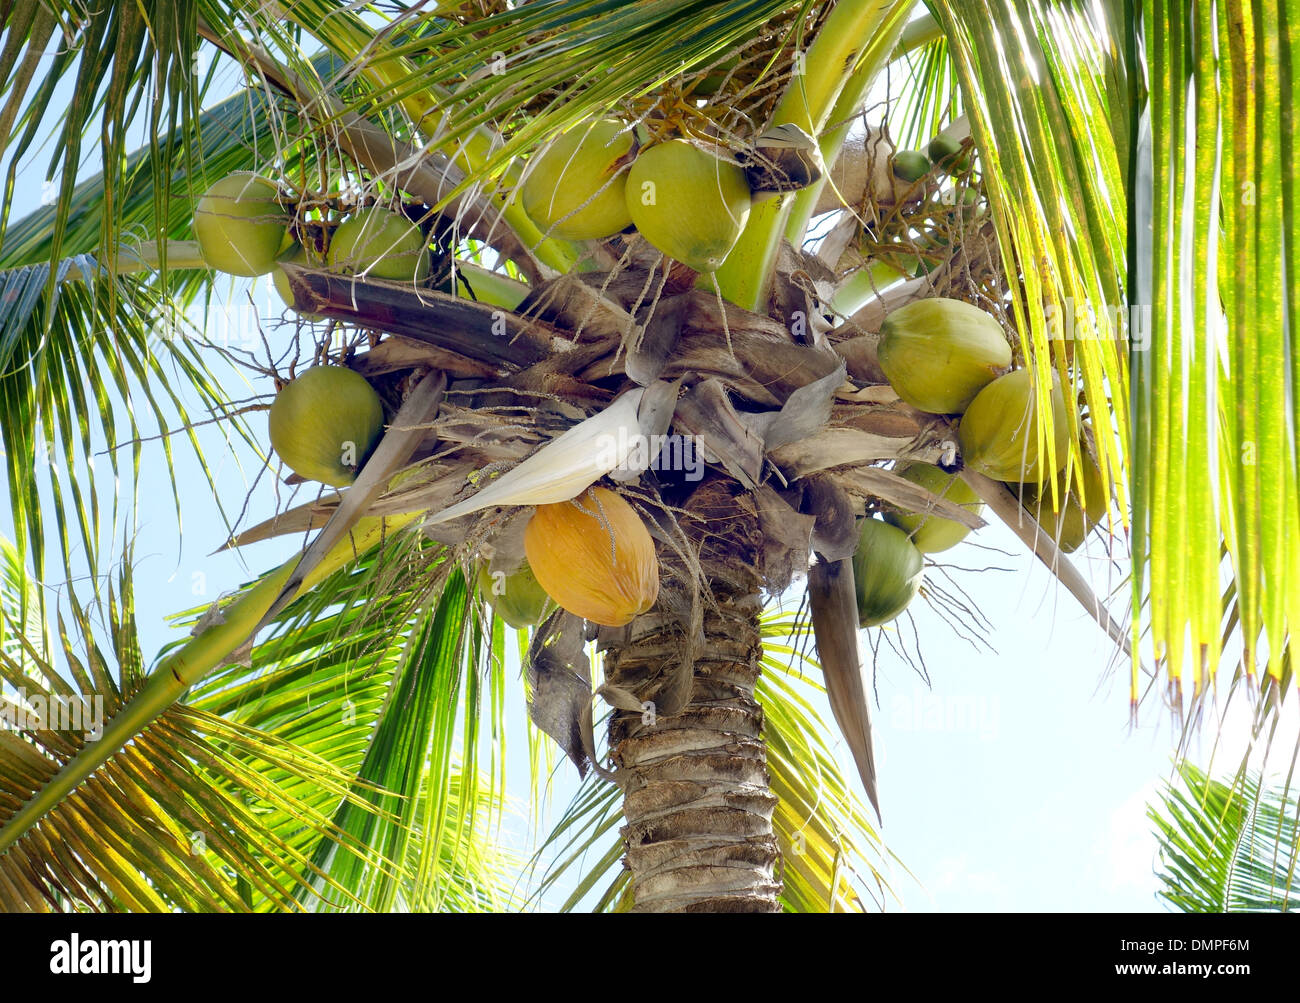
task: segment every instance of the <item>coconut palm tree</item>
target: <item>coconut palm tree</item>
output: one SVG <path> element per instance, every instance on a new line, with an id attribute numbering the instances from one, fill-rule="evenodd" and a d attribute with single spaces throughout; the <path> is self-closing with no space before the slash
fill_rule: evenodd
<path id="1" fill-rule="evenodd" d="M 1290 30 L 1270 8 L 1066 3 L 742 2 L 395 4 L 373 9 L 326 0 L 249 4 L 203 2 L 82 8 L 74 2 L 6 5 L 0 148 L 13 166 L 39 135 L 60 80 L 75 82 L 57 145 L 53 205 L 3 225 L 0 407 L 19 560 L 42 579 L 51 537 L 71 579 L 75 552 L 96 572 L 104 529 L 99 483 L 83 458 L 102 440 L 133 493 L 141 486 L 139 401 L 198 448 L 180 382 L 256 448 L 257 437 L 217 384 L 200 339 L 152 336 L 190 323 L 182 311 L 212 286 L 191 226 L 197 196 L 233 170 L 272 174 L 305 258 L 279 265 L 307 354 L 362 373 L 384 400 L 387 430 L 350 485 L 235 531 L 232 547 L 283 534 L 314 534 L 304 550 L 210 610 L 146 674 L 114 591 L 98 589 L 102 627 L 79 612 L 83 656 L 58 633 L 68 671 L 55 670 L 44 641 L 6 653 L 6 681 L 115 697 L 103 736 L 92 742 L 34 729 L 1 745 L 8 766 L 0 803 L 0 899 L 7 907 L 384 907 L 438 904 L 429 887 L 488 889 L 462 898 L 491 902 L 499 860 L 474 842 L 479 708 L 500 706 L 505 633 L 468 582 L 473 560 L 514 571 L 533 506 L 566 503 L 599 481 L 631 504 L 656 541 L 656 603 L 613 628 L 558 611 L 532 630 L 524 659 L 531 720 L 596 777 L 552 838 L 624 826 L 595 872 L 626 863 L 600 904 L 655 911 L 771 911 L 859 900 L 840 869 L 846 843 L 875 844 L 870 825 L 833 765 L 815 719 L 771 658 L 779 636 L 762 620 L 763 599 L 803 579 L 824 687 L 869 799 L 877 802 L 853 560 L 862 516 L 894 506 L 978 528 L 981 518 L 894 472 L 897 460 L 937 463 L 959 474 L 1131 656 L 1135 708 L 1145 661 L 1158 660 L 1180 702 L 1184 677 L 1198 700 L 1229 650 L 1275 694 L 1288 674 L 1300 565 L 1295 403 L 1294 276 L 1289 101 L 1254 82 L 1290 65 Z M 972 427 L 907 405 L 890 387 L 877 352 L 886 315 L 936 295 L 975 304 L 998 321 L 1037 403 L 1021 461 L 1065 471 L 1051 494 L 1088 493 L 1085 469 L 1095 464 L 1101 494 L 1130 499 L 1103 519 L 1109 547 L 1132 549 L 1132 629 L 1123 630 L 1015 490 L 963 466 Z M 612 174 L 665 212 L 607 237 L 571 239 L 525 212 L 527 179 L 551 144 L 599 116 L 623 121 L 643 149 Z M 402 209 L 428 239 L 432 274 L 415 286 L 318 267 L 339 218 L 373 202 Z M 681 236 L 710 215 L 680 172 L 645 190 L 633 169 L 646 149 L 685 139 L 749 189 L 731 246 L 697 257 Z M 319 686 L 334 699 L 363 676 L 372 697 L 347 729 L 302 713 Z M 653 465 L 615 445 L 669 432 L 690 438 L 704 465 Z M 243 68 L 248 91 L 214 103 L 193 59 L 206 50 Z M 590 641 L 601 654 L 609 756 L 596 752 Z M 207 833 L 202 868 L 178 866 L 177 819 Z M 97 124 L 104 173 L 78 183 L 83 137 Z M 17 604 L 18 638 L 33 605 L 40 638 L 49 619 L 39 594 Z M 928 144 L 936 163 L 909 173 L 899 151 Z M 29 462 L 43 444 L 66 474 Z M 113 637 L 117 678 L 96 640 Z M 1053 427 L 1052 380 L 1066 392 Z"/>

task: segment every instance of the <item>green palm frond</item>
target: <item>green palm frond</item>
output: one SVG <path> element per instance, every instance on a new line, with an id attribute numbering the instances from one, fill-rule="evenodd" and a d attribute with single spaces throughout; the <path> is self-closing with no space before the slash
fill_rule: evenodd
<path id="1" fill-rule="evenodd" d="M 1300 799 L 1291 785 L 1265 786 L 1259 776 L 1240 772 L 1229 784 L 1216 780 L 1186 761 L 1178 766 L 1177 777 L 1160 794 L 1160 802 L 1147 807 L 1159 840 L 1161 897 L 1183 912 L 1263 912 L 1292 911 L 1300 907 L 1300 878 L 1297 874 L 1297 859 L 1300 855 Z"/>
<path id="2" fill-rule="evenodd" d="M 7 190 L 12 191 L 13 177 L 24 154 L 42 135 L 45 111 L 62 91 L 70 92 L 46 177 L 59 180 L 53 225 L 50 229 L 50 262 L 63 256 L 65 233 L 83 159 L 83 137 L 99 135 L 99 158 L 109 169 L 98 224 L 101 245 L 113 246 L 124 222 L 118 199 L 129 134 L 142 129 L 150 136 L 175 135 L 182 138 L 181 144 L 151 144 L 147 167 L 153 178 L 158 220 L 164 219 L 171 192 L 163 180 L 192 169 L 202 156 L 189 142 L 204 92 L 204 81 L 194 74 L 198 38 L 195 26 L 199 4 L 146 1 L 137 4 L 92 6 L 57 1 L 9 6 L 5 52 L 14 60 L 20 48 L 30 65 L 48 55 L 50 64 L 43 74 L 19 73 L 0 78 L 0 90 L 11 125 L 0 140 L 0 152 L 10 156 Z M 146 239 L 162 239 L 166 228 L 160 225 L 146 232 Z M 0 216 L 0 232 L 8 227 L 9 200 Z"/>
<path id="3" fill-rule="evenodd" d="M 5 909 L 259 911 L 334 908 L 496 908 L 511 901 L 512 858 L 488 838 L 499 807 L 490 788 L 467 776 L 451 748 L 431 773 L 425 749 L 369 740 L 372 734 L 403 729 L 410 714 L 403 689 L 426 663 L 406 659 L 404 635 L 388 617 L 410 598 L 400 595 L 381 610 L 358 599 L 384 569 L 374 557 L 358 569 L 339 572 L 304 602 L 285 610 L 283 623 L 310 621 L 311 628 L 278 634 L 250 650 L 251 669 L 231 664 L 185 702 L 173 705 L 0 856 L 0 898 Z M 93 613 L 70 600 L 76 638 L 60 623 L 62 671 L 27 644 L 20 657 L 0 656 L 7 721 L 18 727 L 0 730 L 0 755 L 6 764 L 0 802 L 9 815 L 88 739 L 83 731 L 38 728 L 26 712 L 43 700 L 73 707 L 86 698 L 85 732 L 111 718 L 143 680 L 143 664 L 136 642 L 129 571 L 123 571 L 101 610 L 108 642 L 93 627 Z M 424 626 L 426 644 L 456 611 L 454 588 L 438 621 Z M 424 823 L 438 813 L 453 820 L 447 834 L 430 834 Z M 5 581 L 31 587 L 14 567 L 15 551 L 9 546 Z M 393 783 L 403 767 L 415 773 L 406 790 Z M 423 701 L 426 716 L 439 715 L 446 703 Z M 21 598 L 8 588 L 3 607 L 16 609 Z M 448 716 L 454 720 L 459 701 L 452 695 Z M 329 642 L 348 636 L 353 647 Z"/>
<path id="4" fill-rule="evenodd" d="M 95 568 L 105 528 L 92 457 L 106 452 L 108 472 L 133 486 L 138 482 L 144 438 L 154 430 L 142 428 L 138 413 L 149 413 L 158 429 L 189 425 L 190 419 L 180 386 L 192 386 L 206 406 L 222 410 L 225 401 L 175 305 L 150 284 L 129 276 L 107 278 L 88 254 L 62 261 L 53 292 L 46 295 L 50 266 L 40 263 L 0 272 L 6 308 L 0 316 L 0 419 L 11 513 L 20 542 L 29 546 L 38 572 L 43 572 L 45 546 L 57 539 L 66 568 L 76 541 L 88 566 Z M 170 440 L 162 439 L 167 466 L 173 462 Z M 110 518 L 116 518 L 119 499 L 114 494 Z M 135 408 L 115 405 L 125 401 L 137 402 Z M 190 438 L 196 453 L 200 448 L 191 430 Z M 176 332 L 176 337 L 159 337 L 159 332 Z M 89 284 L 82 276 L 101 275 Z"/>
<path id="5" fill-rule="evenodd" d="M 275 157 L 268 130 L 272 115 L 266 99 L 241 93 L 196 116 L 193 129 L 130 154 L 118 172 L 100 173 L 79 183 L 57 201 L 7 225 L 0 250 L 0 419 L 10 500 L 20 547 L 30 546 L 37 574 L 43 573 L 45 546 L 57 535 L 68 563 L 69 533 L 76 531 L 92 572 L 103 534 L 95 475 L 84 459 L 105 452 L 111 472 L 134 490 L 143 453 L 141 439 L 159 432 L 166 470 L 173 471 L 172 430 L 185 429 L 190 448 L 203 459 L 186 401 L 193 393 L 206 410 L 223 415 L 226 398 L 203 350 L 203 336 L 184 315 L 210 278 L 188 241 L 194 197 L 211 181 L 233 170 L 253 168 Z M 179 160 L 191 141 L 203 157 L 160 177 L 156 160 L 165 148 L 169 164 Z M 108 203 L 117 206 L 117 223 L 107 242 L 102 228 Z M 232 417 L 229 433 L 253 441 L 239 418 Z M 137 414 L 150 413 L 156 429 L 141 428 Z M 59 529 L 50 533 L 45 523 L 51 513 Z M 179 517 L 179 491 L 171 477 Z"/>
<path id="6" fill-rule="evenodd" d="M 818 666 L 801 647 L 790 645 L 787 638 L 810 637 L 810 626 L 793 618 L 767 615 L 763 622 L 764 670 L 756 691 L 763 706 L 772 790 L 780 802 L 773 825 L 783 852 L 785 882 L 781 901 L 788 912 L 866 911 L 867 905 L 884 910 L 888 898 L 897 896 L 887 875 L 898 862 L 882 842 L 857 791 L 853 773 L 844 773 L 831 747 L 836 733 L 811 703 L 811 698 L 825 699 L 825 689 L 815 676 Z"/>
<path id="7" fill-rule="evenodd" d="M 1054 372 L 1083 410 L 1071 409 L 1071 469 L 1086 439 L 1095 443 L 1106 482 L 1133 485 L 1134 641 L 1145 633 L 1175 682 L 1191 670 L 1199 692 L 1231 643 L 1281 681 L 1300 612 L 1300 365 L 1292 145 L 1292 26 L 1265 5 L 1094 4 L 927 0 L 928 20 L 914 1 L 570 0 L 468 7 L 291 0 L 275 4 L 143 1 L 88 10 L 78 2 L 7 5 L 0 57 L 0 159 L 9 156 L 7 187 L 49 132 L 56 95 L 71 87 L 48 172 L 60 182 L 54 203 L 15 222 L 0 214 L 0 424 L 19 549 L 5 552 L 3 679 L 42 695 L 100 695 L 107 717 L 149 687 L 156 701 L 125 749 L 92 770 L 83 739 L 53 732 L 0 733 L 0 818 L 21 821 L 0 835 L 0 904 L 59 908 L 312 909 L 487 908 L 518 904 L 492 839 L 503 801 L 504 634 L 482 612 L 449 554 L 413 532 L 328 575 L 273 618 L 273 633 L 237 664 L 238 625 L 211 633 L 190 677 L 146 676 L 132 621 L 129 571 L 55 632 L 23 566 L 26 547 L 43 575 L 45 547 L 56 539 L 69 572 L 77 550 L 93 573 L 127 506 L 102 496 L 86 458 L 107 451 L 114 478 L 137 490 L 146 412 L 161 433 L 184 427 L 197 454 L 187 400 L 220 414 L 225 397 L 183 315 L 213 286 L 187 241 L 194 196 L 232 170 L 269 169 L 303 191 L 358 180 L 367 194 L 426 202 L 440 251 L 482 264 L 475 280 L 513 308 L 541 278 L 613 265 L 624 246 L 548 239 L 513 198 L 534 152 L 558 132 L 597 112 L 713 135 L 738 149 L 771 124 L 800 124 L 832 162 L 885 71 L 910 94 L 885 113 L 901 142 L 918 146 L 959 113 L 968 116 L 978 156 L 979 240 L 997 265 L 984 293 L 1020 334 L 1019 355 L 1045 393 Z M 887 854 L 835 759 L 804 658 L 781 643 L 795 624 L 769 619 L 761 684 L 788 910 L 883 908 Z M 581 866 L 569 909 L 605 882 L 600 910 L 627 905 L 619 863 L 617 790 L 587 783 L 542 849 L 554 858 L 535 897 Z M 755 203 L 738 246 L 707 287 L 745 308 L 769 310 L 778 255 L 806 245 L 819 187 Z M 692 91 L 708 65 L 757 53 L 744 94 L 709 118 Z M 201 40 L 242 70 L 248 90 L 203 110 L 211 81 L 192 72 Z M 288 579 L 289 565 L 240 590 L 233 607 L 247 614 Z M 77 173 L 96 134 L 104 173 L 84 181 Z M 1222 636 L 1221 551 L 1232 568 L 1227 636 Z M 1148 192 L 1156 222 L 1149 236 L 1139 225 Z M 1127 312 L 1156 304 L 1149 330 Z M 148 145 L 128 157 L 126 137 L 143 134 Z M 161 439 L 179 509 L 169 436 Z M 158 338 L 159 321 L 187 337 Z"/>
<path id="8" fill-rule="evenodd" d="M 1136 5 L 1126 5 L 1112 18 L 1131 51 L 1143 45 L 1149 74 L 1149 134 L 1136 134 L 1130 153 L 1135 174 L 1151 176 L 1148 191 L 1154 229 L 1130 234 L 1135 305 L 1152 305 L 1146 341 L 1131 352 L 1136 386 L 1132 500 L 1135 619 L 1148 594 L 1151 642 L 1176 682 L 1190 677 L 1196 694 L 1206 688 L 1224 651 L 1239 649 L 1248 675 L 1263 670 L 1278 682 L 1300 620 L 1300 367 L 1297 363 L 1297 218 L 1294 179 L 1294 24 L 1279 28 L 1277 8 L 1257 3 L 1189 8 L 1143 3 L 1141 35 L 1135 27 Z M 1229 567 L 1240 613 L 1230 637 L 1220 637 L 1220 574 Z"/>
<path id="9" fill-rule="evenodd" d="M 335 801 L 334 826 L 357 844 L 375 849 L 373 858 L 338 852 L 331 843 L 316 843 L 313 865 L 330 878 L 298 893 L 315 910 L 356 908 L 356 899 L 377 910 L 506 906 L 514 900 L 504 876 L 508 857 L 493 841 L 501 821 L 504 782 L 499 761 L 485 774 L 478 765 L 477 742 L 480 717 L 499 714 L 506 686 L 502 659 L 486 659 L 484 626 L 460 571 L 410 535 L 393 537 L 381 549 L 303 595 L 272 621 L 282 629 L 254 649 L 251 668 L 232 663 L 217 669 L 187 695 L 190 704 L 268 733 L 337 763 L 355 777 L 358 800 Z M 500 883 L 478 880 L 480 864 L 502 879 Z M 498 736 L 498 753 L 504 757 L 505 736 Z"/>
<path id="10" fill-rule="evenodd" d="M 1011 308 L 1024 356 L 1038 369 L 1044 389 L 1054 368 L 1066 386 L 1078 379 L 1108 478 L 1122 482 L 1124 447 L 1128 440 L 1126 359 L 1119 341 L 1123 336 L 1127 222 L 1123 165 L 1110 142 L 1111 124 L 1129 113 L 1127 106 L 1113 107 L 1104 88 L 1109 64 L 1103 27 L 1083 5 L 992 4 L 978 0 L 932 4 L 961 86 L 996 227 L 996 240 L 1008 274 L 1023 276 L 1023 285 L 1011 282 Z M 1073 360 L 1067 365 L 1065 350 L 1051 351 L 1048 342 L 1071 337 Z M 1082 322 L 1082 333 L 1066 328 L 1073 321 Z"/>

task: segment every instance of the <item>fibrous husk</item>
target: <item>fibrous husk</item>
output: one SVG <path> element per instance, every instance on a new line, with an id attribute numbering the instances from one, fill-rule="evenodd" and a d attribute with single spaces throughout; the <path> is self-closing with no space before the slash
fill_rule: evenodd
<path id="1" fill-rule="evenodd" d="M 1104 489 L 1099 468 L 1092 455 L 1085 450 L 1082 463 L 1083 499 L 1073 477 L 1067 478 L 1065 470 L 1061 471 L 1055 479 L 1055 495 L 1048 485 L 1011 485 L 1013 490 L 1021 489 L 1022 504 L 1063 552 L 1072 553 L 1081 546 L 1090 530 L 1106 517 L 1110 499 Z"/>
<path id="2" fill-rule="evenodd" d="M 642 151 L 630 169 L 626 194 L 628 212 L 641 235 L 662 253 L 700 272 L 711 272 L 720 267 L 739 237 L 750 214 L 751 194 L 743 169 L 683 140 L 670 140 Z"/>
<path id="3" fill-rule="evenodd" d="M 529 565 L 525 562 L 510 574 L 492 570 L 490 562 L 485 560 L 479 563 L 476 577 L 480 595 L 490 604 L 498 617 L 516 629 L 525 629 L 537 626 L 553 607 L 549 596 L 538 582 Z"/>
<path id="4" fill-rule="evenodd" d="M 405 216 L 379 207 L 370 207 L 359 210 L 340 225 L 333 234 L 328 251 L 328 262 L 330 270 L 395 281 L 418 282 L 426 278 L 430 270 L 427 240 L 421 230 Z"/>
<path id="5" fill-rule="evenodd" d="M 337 487 L 350 484 L 383 430 L 383 407 L 380 397 L 362 376 L 342 366 L 316 366 L 308 370 L 280 390 L 269 411 L 268 421 L 271 444 L 280 459 L 299 476 Z"/>
<path id="6" fill-rule="evenodd" d="M 289 216 L 278 200 L 278 188 L 273 182 L 250 172 L 235 172 L 214 183 L 197 202 L 192 227 L 203 259 L 209 266 L 229 274 L 252 277 L 269 273 L 275 266 L 276 258 L 291 241 L 288 232 Z"/>
<path id="7" fill-rule="evenodd" d="M 295 307 L 295 299 L 291 283 L 285 270 L 279 266 L 286 264 L 307 267 L 322 267 L 324 263 L 314 259 L 303 245 L 296 244 L 278 258 L 276 266 L 271 272 L 273 284 L 278 294 L 287 307 Z M 301 315 L 307 319 L 316 319 L 319 315 L 301 310 Z"/>
<path id="8" fill-rule="evenodd" d="M 960 523 L 932 513 L 916 512 L 894 508 L 884 514 L 885 520 L 905 531 L 921 553 L 937 553 L 955 546 L 969 534 L 970 528 Z M 956 475 L 948 473 L 936 466 L 924 463 L 907 463 L 896 466 L 894 472 L 906 479 L 923 487 L 932 494 L 962 506 L 977 515 L 982 511 L 983 505 L 974 490 Z"/>
<path id="9" fill-rule="evenodd" d="M 558 137 L 532 164 L 522 190 L 522 204 L 525 212 L 544 233 L 563 239 L 578 240 L 607 238 L 630 226 L 633 219 L 628 211 L 625 192 L 627 183 L 626 166 L 634 154 L 635 137 L 625 124 L 615 119 L 600 119 L 582 124 Z"/>

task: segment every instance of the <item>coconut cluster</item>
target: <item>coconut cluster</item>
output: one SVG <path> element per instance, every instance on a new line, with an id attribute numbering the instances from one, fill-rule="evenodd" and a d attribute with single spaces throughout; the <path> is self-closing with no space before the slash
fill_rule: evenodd
<path id="1" fill-rule="evenodd" d="M 1055 373 L 1050 387 L 1041 389 L 1030 369 L 1012 369 L 1012 348 L 995 318 L 967 303 L 939 296 L 915 301 L 890 313 L 882 324 L 877 351 L 879 366 L 900 398 L 920 411 L 956 417 L 963 465 L 1010 486 L 1022 500 L 1023 506 L 1067 554 L 1080 546 L 1090 530 L 1106 517 L 1110 503 L 1096 459 L 1085 449 L 1081 472 L 1067 471 L 1070 414 Z M 971 531 L 965 525 L 937 515 L 890 508 L 882 520 L 866 519 L 855 563 L 860 619 L 863 627 L 894 619 L 917 592 L 923 555 L 955 547 Z M 978 496 L 960 477 L 930 464 L 898 464 L 894 472 L 941 498 L 977 514 L 983 509 Z M 1047 407 L 1054 463 L 1049 467 L 1037 444 L 1040 408 Z"/>
<path id="2" fill-rule="evenodd" d="M 215 182 L 196 203 L 192 227 L 203 258 L 209 267 L 234 275 L 252 277 L 270 274 L 280 297 L 290 304 L 294 300 L 282 262 L 326 269 L 340 273 L 410 283 L 424 282 L 430 271 L 428 240 L 423 231 L 402 213 L 376 206 L 361 208 L 338 223 L 324 253 L 294 239 L 294 206 L 274 182 L 250 172 L 236 172 Z M 351 483 L 383 431 L 384 413 L 381 398 L 360 374 L 340 366 L 315 366 L 281 388 L 268 414 L 271 445 L 283 463 L 301 478 L 337 487 Z"/>
<path id="3" fill-rule="evenodd" d="M 394 281 L 422 283 L 430 273 L 428 241 L 420 227 L 400 212 L 377 206 L 361 208 L 338 223 L 323 256 L 294 239 L 294 205 L 273 181 L 250 172 L 236 172 L 215 182 L 197 202 L 192 227 L 203 258 L 209 267 L 234 275 L 252 277 L 270 274 L 283 300 L 292 303 L 292 294 L 280 263 L 288 263 L 327 268 L 332 271 Z"/>
<path id="4" fill-rule="evenodd" d="M 568 239 L 606 239 L 632 227 L 656 249 L 702 273 L 719 269 L 738 240 L 748 218 L 753 197 L 744 168 L 684 139 L 670 139 L 641 149 L 631 128 L 615 118 L 583 123 L 560 136 L 532 161 L 520 195 L 524 211 L 545 234 Z"/>

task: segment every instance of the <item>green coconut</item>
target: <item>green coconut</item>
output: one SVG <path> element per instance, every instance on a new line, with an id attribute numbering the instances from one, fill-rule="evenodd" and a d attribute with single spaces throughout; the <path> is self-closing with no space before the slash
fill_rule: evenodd
<path id="1" fill-rule="evenodd" d="M 994 479 L 1027 483 L 1040 483 L 1057 472 L 1066 461 L 1069 438 L 1065 400 L 1055 373 L 1049 398 L 1051 409 L 1050 421 L 1056 466 L 1048 470 L 1038 456 L 1038 412 L 1032 373 L 1026 369 L 1019 369 L 1000 377 L 979 392 L 964 413 L 958 428 L 963 460 L 967 466 Z"/>
<path id="2" fill-rule="evenodd" d="M 930 143 L 927 150 L 930 160 L 936 165 L 951 173 L 960 173 L 969 169 L 972 163 L 971 151 L 966 149 L 961 141 L 947 135 L 941 135 L 934 138 Z"/>
<path id="3" fill-rule="evenodd" d="M 860 628 L 878 626 L 899 616 L 916 595 L 922 582 L 923 559 L 921 553 L 908 538 L 906 533 L 897 527 L 873 518 L 863 520 L 857 551 L 852 559 Z"/>
<path id="4" fill-rule="evenodd" d="M 1078 484 L 1074 482 L 1074 473 L 1068 480 L 1064 469 L 1055 478 L 1056 495 L 1049 486 L 1011 484 L 1012 490 L 1020 490 L 1023 505 L 1063 552 L 1072 553 L 1082 545 L 1088 533 L 1106 517 L 1109 506 L 1099 467 L 1091 455 L 1085 451 L 1081 466 L 1085 501 L 1081 500 Z"/>
<path id="5" fill-rule="evenodd" d="M 624 169 L 635 144 L 634 134 L 621 122 L 613 118 L 584 123 L 557 138 L 533 163 L 523 186 L 522 203 L 525 213 L 547 234 L 568 240 L 604 239 L 628 227 L 632 221 L 626 199 L 627 173 Z"/>
<path id="6" fill-rule="evenodd" d="M 892 165 L 892 171 L 895 176 L 907 182 L 914 183 L 927 175 L 932 167 L 927 155 L 919 151 L 903 150 L 894 155 Z"/>
<path id="7" fill-rule="evenodd" d="M 285 465 L 302 477 L 336 487 L 350 484 L 383 431 L 384 414 L 380 397 L 361 375 L 345 367 L 328 365 L 312 367 L 280 390 L 269 411 L 269 430 L 272 447 Z"/>
<path id="8" fill-rule="evenodd" d="M 743 169 L 681 140 L 671 140 L 642 151 L 631 167 L 626 190 L 627 209 L 641 236 L 666 255 L 700 272 L 712 272 L 721 266 L 739 238 L 747 220 L 752 198 Z"/>
<path id="9" fill-rule="evenodd" d="M 508 575 L 498 575 L 491 572 L 487 561 L 481 561 L 478 567 L 477 582 L 480 594 L 493 608 L 495 614 L 512 627 L 522 629 L 538 626 L 553 606 L 552 600 L 539 583 L 525 560 L 515 572 Z"/>
<path id="10" fill-rule="evenodd" d="M 289 215 L 278 200 L 278 188 L 273 182 L 250 172 L 235 172 L 215 182 L 197 202 L 192 227 L 203 259 L 208 266 L 233 275 L 252 277 L 269 273 L 275 266 L 277 257 L 292 242 L 288 232 Z"/>
<path id="11" fill-rule="evenodd" d="M 963 301 L 941 297 L 930 297 L 912 302 L 889 313 L 882 324 L 877 352 L 880 368 L 900 398 L 922 411 L 939 414 L 961 413 L 978 393 L 1011 365 L 1012 351 L 1000 325 L 991 315 Z"/>
<path id="12" fill-rule="evenodd" d="M 972 530 L 959 522 L 931 514 L 892 510 L 883 515 L 886 521 L 907 533 L 914 544 L 921 553 L 936 553 L 949 549 L 963 540 Z M 948 473 L 936 466 L 924 463 L 913 463 L 896 466 L 893 472 L 945 500 L 962 507 L 977 515 L 982 512 L 983 506 L 976 492 L 957 475 Z"/>
<path id="13" fill-rule="evenodd" d="M 395 281 L 414 282 L 424 281 L 430 270 L 427 240 L 421 230 L 404 215 L 379 207 L 370 207 L 359 210 L 337 227 L 331 239 L 327 257 L 328 267 L 333 271 Z"/>

